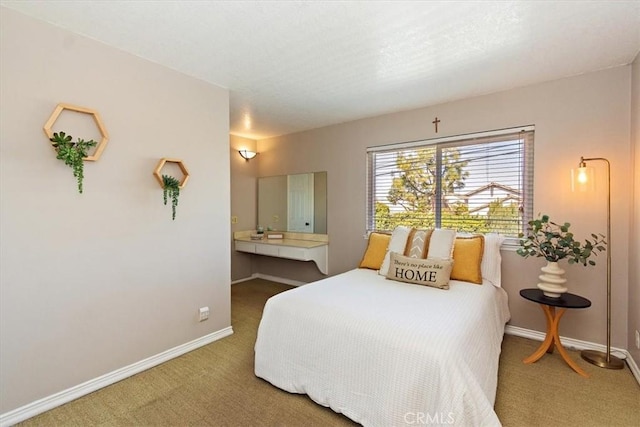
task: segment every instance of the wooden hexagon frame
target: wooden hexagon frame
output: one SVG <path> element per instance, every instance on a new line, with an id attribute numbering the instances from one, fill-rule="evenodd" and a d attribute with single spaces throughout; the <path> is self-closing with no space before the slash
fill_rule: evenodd
<path id="1" fill-rule="evenodd" d="M 182 172 L 183 177 L 180 181 L 179 188 L 184 188 L 190 176 L 188 171 L 182 160 L 178 159 L 168 158 L 161 158 L 153 173 L 162 188 L 164 188 L 164 185 L 161 172 L 166 163 L 176 163 L 179 167 Z"/>
<path id="2" fill-rule="evenodd" d="M 68 110 L 91 115 L 101 135 L 101 140 L 97 143 L 95 152 L 91 155 L 84 158 L 87 161 L 97 161 L 100 157 L 107 144 L 109 137 L 99 114 L 96 110 L 64 103 L 59 103 L 56 107 L 44 126 L 44 132 L 50 140 L 53 136 L 52 127 L 62 112 L 64 110 Z"/>

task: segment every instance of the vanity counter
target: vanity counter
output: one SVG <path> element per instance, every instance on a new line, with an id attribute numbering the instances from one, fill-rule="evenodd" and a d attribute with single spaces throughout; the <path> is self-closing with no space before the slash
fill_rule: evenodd
<path id="1" fill-rule="evenodd" d="M 328 235 L 322 234 L 315 234 L 280 232 L 276 233 L 283 235 L 282 239 L 265 237 L 259 240 L 251 239 L 251 235 L 256 233 L 253 231 L 234 232 L 234 242 L 236 251 L 245 252 L 260 255 L 291 259 L 302 261 L 314 261 L 321 273 L 328 275 Z"/>
<path id="2" fill-rule="evenodd" d="M 268 245 L 287 246 L 297 247 L 304 248 L 311 248 L 329 245 L 325 242 L 306 240 L 302 240 L 286 238 L 278 239 L 271 239 L 265 238 L 258 240 L 251 239 L 250 237 L 242 237 L 233 239 L 237 242 L 241 242 L 256 243 Z"/>

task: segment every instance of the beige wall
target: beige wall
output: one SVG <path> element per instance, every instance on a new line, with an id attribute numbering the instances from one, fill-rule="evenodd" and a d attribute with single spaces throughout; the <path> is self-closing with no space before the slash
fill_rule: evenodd
<path id="1" fill-rule="evenodd" d="M 570 221 L 577 236 L 587 236 L 590 232 L 606 233 L 606 183 L 603 166 L 594 162 L 598 178 L 597 192 L 589 195 L 572 194 L 570 190 L 570 169 L 576 166 L 580 157 L 608 157 L 612 164 L 613 242 L 613 346 L 627 348 L 627 312 L 629 292 L 629 217 L 631 210 L 629 182 L 632 176 L 630 133 L 630 100 L 631 66 L 617 68 L 445 104 L 345 123 L 304 132 L 258 141 L 258 175 L 262 176 L 322 170 L 328 171 L 328 200 L 329 268 L 332 275 L 357 267 L 365 248 L 365 148 L 371 146 L 526 125 L 535 125 L 535 184 L 534 211 L 548 214 L 560 221 Z M 594 305 L 590 309 L 570 311 L 563 319 L 560 333 L 573 338 L 600 343 L 606 342 L 606 259 L 603 254 L 596 259 L 598 266 L 589 269 L 578 266 L 566 266 L 570 291 L 591 299 Z M 504 286 L 509 294 L 513 325 L 541 331 L 546 327 L 539 307 L 522 299 L 518 293 L 520 289 L 535 286 L 543 261 L 539 259 L 522 259 L 513 252 L 503 251 Z M 303 282 L 324 277 L 309 264 L 257 256 L 260 272 Z M 437 116 L 442 119 L 437 136 L 431 121 Z"/>
<path id="2" fill-rule="evenodd" d="M 635 332 L 640 330 L 640 53 L 633 64 L 631 111 L 631 123 L 632 157 L 635 165 L 633 200 L 633 210 L 631 218 L 630 249 L 630 272 L 628 308 L 629 317 L 628 330 L 628 348 L 635 362 L 640 365 L 640 350 L 635 345 Z"/>
<path id="3" fill-rule="evenodd" d="M 231 326 L 230 325 L 229 158 L 228 91 L 178 73 L 4 8 L 0 12 L 0 120 L 1 250 L 0 289 L 0 414 Z M 41 129 L 59 101 L 98 109 L 111 138 L 99 162 L 85 162 L 85 193 L 79 196 L 71 170 L 58 159 Z M 162 205 L 162 192 L 152 173 L 161 156 L 182 158 L 192 177 L 182 192 L 175 222 L 171 220 L 171 207 Z M 210 320 L 197 322 L 198 307 L 210 306 Z"/>
<path id="4" fill-rule="evenodd" d="M 255 229 L 257 224 L 257 174 L 258 163 L 261 156 L 248 161 L 244 159 L 239 155 L 238 151 L 244 149 L 255 151 L 257 141 L 232 135 L 230 139 L 231 191 L 231 216 L 237 217 L 238 222 L 231 225 L 231 232 Z M 235 281 L 250 277 L 252 273 L 252 255 L 231 250 L 231 280 Z M 231 235 L 231 245 L 233 244 Z"/>

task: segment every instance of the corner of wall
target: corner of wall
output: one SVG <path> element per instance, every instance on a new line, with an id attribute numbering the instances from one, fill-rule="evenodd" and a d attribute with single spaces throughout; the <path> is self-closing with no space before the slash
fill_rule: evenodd
<path id="1" fill-rule="evenodd" d="M 629 243 L 630 250 L 629 257 L 632 261 L 640 259 L 640 51 L 632 64 L 631 93 L 631 146 L 633 178 L 633 196 L 630 226 Z M 628 317 L 628 341 L 629 352 L 634 360 L 640 361 L 640 350 L 636 342 L 636 333 L 640 333 L 640 263 L 631 261 L 629 268 Z"/>
<path id="2" fill-rule="evenodd" d="M 229 143 L 230 148 L 229 152 L 231 168 L 231 216 L 232 220 L 231 227 L 231 235 L 237 231 L 250 230 L 255 228 L 257 220 L 257 186 L 258 164 L 260 160 L 260 156 L 250 160 L 244 160 L 237 151 L 244 149 L 256 151 L 257 141 L 250 139 L 230 134 Z M 234 251 L 232 243 L 231 248 L 231 280 L 236 281 L 249 277 L 253 274 L 252 267 L 252 259 L 251 255 Z"/>

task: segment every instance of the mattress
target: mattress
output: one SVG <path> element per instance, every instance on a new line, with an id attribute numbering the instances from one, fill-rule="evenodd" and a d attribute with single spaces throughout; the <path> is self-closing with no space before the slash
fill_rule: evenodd
<path id="1" fill-rule="evenodd" d="M 496 394 L 498 364 L 505 324 L 509 318 L 506 292 L 486 282 L 481 285 L 451 280 L 449 291 L 388 280 L 373 270 L 357 269 L 278 294 L 267 301 L 259 327 L 255 350 L 255 375 L 290 393 L 304 393 L 316 402 L 367 426 L 392 426 L 412 424 L 485 425 L 501 425 L 493 408 Z"/>

